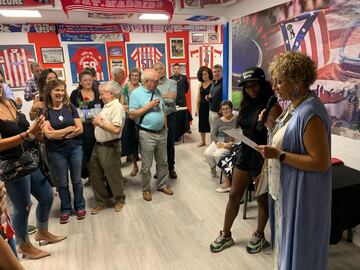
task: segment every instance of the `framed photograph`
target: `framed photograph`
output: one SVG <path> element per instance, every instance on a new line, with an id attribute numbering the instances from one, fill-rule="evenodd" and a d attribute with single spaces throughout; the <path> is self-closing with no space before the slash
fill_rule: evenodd
<path id="1" fill-rule="evenodd" d="M 110 47 L 108 48 L 108 52 L 109 56 L 113 57 L 114 56 L 123 56 L 123 50 L 121 46 L 112 46 L 114 47 Z"/>
<path id="2" fill-rule="evenodd" d="M 51 48 L 41 48 L 41 52 L 44 65 L 45 64 L 60 63 L 64 63 L 64 58 L 63 49 L 60 47 L 55 47 Z"/>
<path id="3" fill-rule="evenodd" d="M 204 41 L 204 33 L 192 33 L 192 36 L 191 37 L 192 43 L 203 43 Z"/>
<path id="4" fill-rule="evenodd" d="M 170 49 L 171 47 L 170 54 L 170 59 L 185 59 L 184 41 L 184 39 L 182 38 L 170 38 Z"/>
<path id="5" fill-rule="evenodd" d="M 217 33 L 209 33 L 208 36 L 208 42 L 211 43 L 219 43 L 219 34 Z"/>
<path id="6" fill-rule="evenodd" d="M 52 68 L 57 75 L 58 79 L 66 81 L 64 80 L 66 80 L 64 68 Z"/>
<path id="7" fill-rule="evenodd" d="M 112 59 L 110 60 L 111 62 L 111 69 L 117 66 L 122 67 L 120 68 L 124 69 L 124 64 L 123 59 Z"/>

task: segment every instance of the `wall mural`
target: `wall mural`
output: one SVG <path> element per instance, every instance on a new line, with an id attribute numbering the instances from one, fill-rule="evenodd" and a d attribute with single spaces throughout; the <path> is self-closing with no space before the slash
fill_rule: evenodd
<path id="1" fill-rule="evenodd" d="M 95 69 L 96 73 L 96 79 L 100 81 L 109 81 L 107 62 L 105 44 L 83 44 L 69 44 L 68 49 L 71 68 L 72 83 L 75 84 L 78 82 L 78 75 L 81 71 L 87 67 L 91 67 Z"/>
<path id="2" fill-rule="evenodd" d="M 30 69 L 30 63 L 36 60 L 34 45 L 0 45 L 0 67 L 3 72 L 5 76 L 6 83 L 12 88 L 21 88 L 25 86 L 25 81 L 33 76 Z"/>
<path id="3" fill-rule="evenodd" d="M 284 4 L 244 17 L 233 20 L 232 25 L 232 37 L 233 73 L 232 82 L 233 100 L 236 106 L 239 106 L 241 95 L 240 89 L 237 87 L 240 73 L 250 66 L 258 66 L 267 70 L 271 59 L 277 54 L 287 51 L 300 51 L 310 56 L 317 63 L 318 73 L 318 79 L 310 88 L 314 90 L 325 105 L 331 118 L 333 134 L 349 137 L 360 140 L 360 109 L 359 104 L 360 92 L 360 3 L 356 0 L 344 0 L 307 1 L 295 0 L 292 2 Z"/>

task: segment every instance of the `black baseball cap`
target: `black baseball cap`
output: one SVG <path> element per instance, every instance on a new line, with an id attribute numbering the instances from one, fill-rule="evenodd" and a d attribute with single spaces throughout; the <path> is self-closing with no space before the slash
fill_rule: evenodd
<path id="1" fill-rule="evenodd" d="M 239 86 L 242 86 L 245 82 L 252 81 L 260 81 L 265 80 L 265 74 L 264 72 L 261 68 L 257 67 L 252 67 L 243 72 L 240 77 L 240 81 Z"/>

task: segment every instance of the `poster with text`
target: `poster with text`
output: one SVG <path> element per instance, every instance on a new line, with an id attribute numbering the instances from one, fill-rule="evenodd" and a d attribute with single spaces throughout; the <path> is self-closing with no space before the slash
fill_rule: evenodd
<path id="1" fill-rule="evenodd" d="M 166 65 L 166 55 L 165 44 L 161 43 L 161 44 L 154 43 L 148 44 L 143 44 L 127 43 L 126 46 L 128 66 L 128 71 L 136 67 L 142 70 L 152 68 L 156 62 L 162 62 Z"/>
<path id="2" fill-rule="evenodd" d="M 68 44 L 68 49 L 71 68 L 72 83 L 75 84 L 78 82 L 78 74 L 84 69 L 88 67 L 94 68 L 96 73 L 96 79 L 99 81 L 107 81 L 109 80 L 105 44 Z"/>
<path id="3" fill-rule="evenodd" d="M 36 60 L 34 45 L 0 45 L 0 68 L 5 76 L 4 81 L 12 88 L 21 88 L 25 86 L 25 82 L 33 76 L 30 69 L 30 63 Z"/>
<path id="4" fill-rule="evenodd" d="M 332 127 L 332 133 L 360 140 L 360 54 L 360 6 L 358 1 L 354 0 L 343 1 L 339 0 L 331 0 L 327 1 L 316 1 L 316 5 L 310 1 L 298 1 L 277 6 L 248 16 L 233 20 L 232 29 L 232 92 L 233 102 L 242 95 L 237 87 L 241 72 L 252 66 L 258 66 L 267 71 L 270 62 L 274 56 L 287 51 L 299 51 L 311 57 L 317 66 L 318 79 L 311 87 L 324 104 L 329 114 Z"/>

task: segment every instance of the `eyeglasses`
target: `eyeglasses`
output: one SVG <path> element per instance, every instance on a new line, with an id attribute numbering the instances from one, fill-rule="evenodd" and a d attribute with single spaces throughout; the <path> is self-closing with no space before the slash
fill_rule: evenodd
<path id="1" fill-rule="evenodd" d="M 231 111 L 233 109 L 229 108 L 222 108 L 221 111 Z"/>

